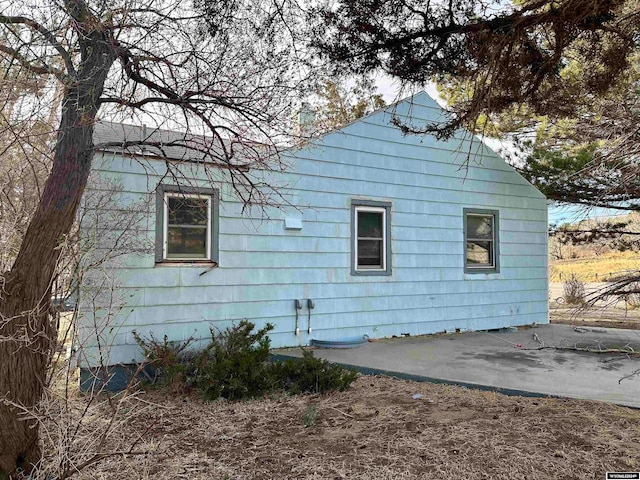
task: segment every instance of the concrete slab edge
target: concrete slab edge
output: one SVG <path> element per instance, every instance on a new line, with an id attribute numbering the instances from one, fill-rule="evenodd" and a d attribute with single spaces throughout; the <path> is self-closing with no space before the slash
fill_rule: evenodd
<path id="1" fill-rule="evenodd" d="M 405 380 L 420 382 L 458 386 L 470 389 L 493 392 L 511 396 L 519 396 L 533 398 L 570 398 L 566 397 L 523 390 L 498 387 L 487 385 L 456 381 L 401 372 L 349 364 L 338 362 L 329 362 L 356 371 L 365 375 L 375 376 L 376 375 L 384 375 Z M 275 354 L 271 353 L 271 361 L 283 361 L 289 359 L 299 359 L 299 357 L 293 355 Z"/>

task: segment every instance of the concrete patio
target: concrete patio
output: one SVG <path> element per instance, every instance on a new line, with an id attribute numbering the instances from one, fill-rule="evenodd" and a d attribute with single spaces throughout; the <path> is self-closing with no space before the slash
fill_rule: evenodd
<path id="1" fill-rule="evenodd" d="M 595 353 L 571 350 L 570 348 L 597 350 L 618 349 L 640 352 L 640 331 L 598 328 L 582 329 L 564 325 L 543 325 L 535 327 L 520 327 L 516 332 L 479 332 L 386 339 L 378 340 L 353 349 L 315 349 L 315 355 L 332 362 L 354 367 L 366 373 L 382 373 L 420 381 L 430 381 L 498 391 L 503 393 L 533 396 L 554 396 L 603 401 L 640 409 L 640 356 L 621 353 Z M 272 352 L 276 355 L 301 357 L 301 349 L 279 349 Z"/>

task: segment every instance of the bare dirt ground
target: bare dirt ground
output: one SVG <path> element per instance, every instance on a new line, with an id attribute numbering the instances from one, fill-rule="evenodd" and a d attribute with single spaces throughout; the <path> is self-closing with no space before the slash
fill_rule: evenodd
<path id="1" fill-rule="evenodd" d="M 134 442 L 142 435 L 135 449 L 148 451 L 147 455 L 110 457 L 77 477 L 84 479 L 366 479 L 529 479 L 605 479 L 605 471 L 640 471 L 640 411 L 596 402 L 569 400 L 513 397 L 450 386 L 411 382 L 385 377 L 360 377 L 349 392 L 276 398 L 247 402 L 206 404 L 194 397 L 174 397 L 155 392 L 141 394 L 140 398 L 155 405 L 151 416 L 129 423 L 114 439 L 120 445 Z"/>

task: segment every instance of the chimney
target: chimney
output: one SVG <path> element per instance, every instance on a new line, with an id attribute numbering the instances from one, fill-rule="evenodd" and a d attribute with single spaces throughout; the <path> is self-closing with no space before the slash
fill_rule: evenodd
<path id="1" fill-rule="evenodd" d="M 141 124 L 141 136 L 140 141 L 143 142 L 147 141 L 147 127 L 145 123 Z M 144 154 L 147 149 L 146 148 L 144 144 L 141 144 L 138 149 L 139 153 Z"/>
<path id="2" fill-rule="evenodd" d="M 316 118 L 315 111 L 307 102 L 303 102 L 297 114 L 297 122 L 295 128 L 295 135 L 300 137 L 309 138 L 316 132 Z"/>

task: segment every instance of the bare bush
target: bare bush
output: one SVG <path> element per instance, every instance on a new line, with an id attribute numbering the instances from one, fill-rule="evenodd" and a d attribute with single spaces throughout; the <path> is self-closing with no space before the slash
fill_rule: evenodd
<path id="1" fill-rule="evenodd" d="M 149 453 L 153 447 L 147 444 L 144 430 L 140 432 L 134 442 L 122 440 L 131 423 L 148 428 L 165 414 L 164 410 L 140 398 L 138 393 L 135 373 L 126 389 L 116 393 L 107 391 L 105 379 L 108 375 L 109 349 L 120 326 L 112 320 L 119 315 L 128 298 L 121 292 L 118 276 L 112 272 L 124 259 L 148 251 L 151 246 L 143 234 L 148 206 L 145 200 L 128 205 L 122 201 L 123 190 L 120 183 L 94 175 L 89 182 L 91 188 L 83 198 L 78 218 L 62 249 L 54 281 L 64 295 L 69 296 L 82 306 L 81 311 L 61 312 L 59 318 L 57 349 L 53 354 L 42 399 L 35 407 L 27 408 L 14 402 L 13 406 L 23 412 L 23 417 L 30 419 L 39 426 L 44 455 L 41 462 L 35 465 L 30 474 L 31 480 L 68 478 L 108 458 Z M 81 363 L 92 366 L 94 390 L 85 394 L 80 393 L 77 365 Z M 83 321 L 79 322 L 78 315 L 84 315 Z M 109 208 L 119 204 L 119 209 Z"/>
<path id="2" fill-rule="evenodd" d="M 626 304 L 628 308 L 635 309 L 640 308 L 640 293 L 631 293 L 625 297 Z"/>
<path id="3" fill-rule="evenodd" d="M 573 274 L 570 279 L 564 283 L 563 290 L 563 297 L 566 303 L 572 305 L 582 305 L 585 301 L 586 294 L 585 287 L 585 283 L 579 279 Z"/>
<path id="4" fill-rule="evenodd" d="M 640 283 L 632 283 L 625 287 L 625 294 L 621 297 L 625 303 L 625 308 L 630 309 L 635 309 L 640 308 Z"/>
<path id="5" fill-rule="evenodd" d="M 302 140 L 292 134 L 293 113 L 297 104 L 307 93 L 316 69 L 308 68 L 297 34 L 306 28 L 296 2 L 245 0 L 222 2 L 193 2 L 144 0 L 108 2 L 89 0 L 51 2 L 7 1 L 0 2 L 0 115 L 0 153 L 16 150 L 15 166 L 0 169 L 15 178 L 12 187 L 0 190 L 0 250 L 0 437 L 0 478 L 12 477 L 23 471 L 27 474 L 41 463 L 43 451 L 36 412 L 45 393 L 49 365 L 55 354 L 57 325 L 49 315 L 50 300 L 63 251 L 70 242 L 80 202 L 90 174 L 95 149 L 116 149 L 130 153 L 148 149 L 158 156 L 165 156 L 166 150 L 177 146 L 191 152 L 188 159 L 216 166 L 235 196 L 249 207 L 284 202 L 278 195 L 278 186 L 267 183 L 265 172 L 284 169 L 278 152 Z M 94 125 L 105 117 L 115 121 L 131 121 L 181 131 L 180 138 L 164 139 L 142 136 L 128 142 L 94 144 Z M 106 327 L 101 331 L 106 341 L 93 349 L 107 363 L 106 349 L 117 332 L 117 326 L 106 324 L 113 317 L 99 310 L 95 322 Z M 100 268 L 84 283 L 103 295 L 96 303 L 104 302 L 113 290 L 101 288 Z M 35 81 L 33 90 L 18 91 L 15 87 L 24 83 L 23 78 Z M 59 104 L 54 102 L 55 93 L 39 96 L 40 85 L 60 94 Z M 93 231 L 97 237 L 110 238 L 103 234 L 100 220 Z M 39 142 L 28 138 L 43 130 Z M 110 232 L 112 241 L 120 238 L 118 231 Z M 19 411 L 32 412 L 34 416 L 18 416 Z M 32 185 L 39 186 L 38 194 L 32 197 Z M 9 201 L 17 207 L 5 213 Z M 38 122 L 49 128 L 35 129 Z"/>

